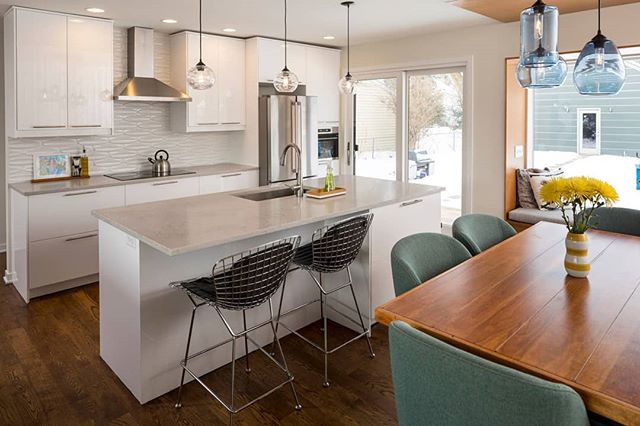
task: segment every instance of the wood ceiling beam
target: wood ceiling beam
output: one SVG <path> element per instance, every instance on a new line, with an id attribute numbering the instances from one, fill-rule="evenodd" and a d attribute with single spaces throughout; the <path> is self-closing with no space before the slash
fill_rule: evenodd
<path id="1" fill-rule="evenodd" d="M 531 6 L 535 0 L 453 0 L 450 3 L 456 6 L 491 18 L 503 22 L 511 22 L 518 21 L 521 11 Z M 557 6 L 561 14 L 578 12 L 597 8 L 597 0 L 548 0 L 548 4 Z M 603 2 L 603 7 L 616 6 L 640 2 L 639 0 L 607 0 Z"/>

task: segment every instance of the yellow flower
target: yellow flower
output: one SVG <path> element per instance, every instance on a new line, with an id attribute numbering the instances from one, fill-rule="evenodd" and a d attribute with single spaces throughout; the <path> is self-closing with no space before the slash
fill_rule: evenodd
<path id="1" fill-rule="evenodd" d="M 608 205 L 612 205 L 614 203 L 619 200 L 619 196 L 617 192 L 613 186 L 603 181 L 597 179 L 589 178 L 589 186 L 595 197 L 601 197 L 604 202 Z"/>
<path id="2" fill-rule="evenodd" d="M 564 204 L 564 198 L 567 193 L 567 184 L 566 179 L 562 178 L 553 178 L 542 185 L 540 191 L 540 195 L 542 199 L 545 203 L 551 204 L 559 206 Z"/>

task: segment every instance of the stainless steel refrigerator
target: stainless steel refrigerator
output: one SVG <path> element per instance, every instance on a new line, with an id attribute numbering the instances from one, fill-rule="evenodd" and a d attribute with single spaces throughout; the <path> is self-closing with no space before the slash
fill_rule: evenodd
<path id="1" fill-rule="evenodd" d="M 302 151 L 302 174 L 305 179 L 318 175 L 318 145 L 317 98 L 313 96 L 301 96 L 269 95 L 260 97 L 260 109 L 259 113 L 260 129 L 259 137 L 260 185 L 266 185 L 271 183 L 293 181 L 296 177 L 296 169 L 295 150 L 290 150 L 285 166 L 280 166 L 280 157 L 287 144 L 291 143 L 296 144 Z"/>

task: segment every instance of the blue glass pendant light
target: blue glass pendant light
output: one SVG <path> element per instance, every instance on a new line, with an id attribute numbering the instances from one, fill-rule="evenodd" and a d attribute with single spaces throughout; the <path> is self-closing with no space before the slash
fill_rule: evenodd
<path id="1" fill-rule="evenodd" d="M 559 59 L 559 55 L 557 47 L 558 37 L 558 7 L 546 5 L 542 0 L 538 0 L 531 7 L 522 11 L 520 18 L 521 43 L 520 62 L 524 67 L 547 67 L 555 65 Z"/>
<path id="2" fill-rule="evenodd" d="M 626 71 L 623 59 L 615 44 L 604 36 L 601 31 L 601 0 L 598 0 L 598 31 L 596 36 L 585 45 L 576 63 L 574 71 L 574 82 L 580 94 L 585 95 L 616 95 L 622 88 L 626 78 Z"/>
<path id="3" fill-rule="evenodd" d="M 548 67 L 536 67 L 538 68 L 527 67 L 519 63 L 516 72 L 516 76 L 519 83 L 523 88 L 531 89 L 552 88 L 560 86 L 565 82 L 567 75 L 567 63 L 561 56 L 555 65 Z"/>

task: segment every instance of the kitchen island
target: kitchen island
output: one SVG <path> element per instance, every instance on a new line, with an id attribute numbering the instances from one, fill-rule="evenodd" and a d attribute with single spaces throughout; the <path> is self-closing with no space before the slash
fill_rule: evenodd
<path id="1" fill-rule="evenodd" d="M 302 243 L 309 242 L 313 233 L 318 227 L 366 212 L 374 212 L 374 218 L 368 237 L 352 269 L 356 294 L 366 321 L 373 322 L 373 309 L 394 297 L 389 258 L 391 247 L 402 237 L 415 232 L 440 232 L 440 194 L 443 188 L 351 176 L 338 176 L 335 185 L 346 188 L 347 195 L 321 200 L 290 196 L 268 199 L 273 187 L 241 192 L 205 195 L 95 211 L 99 224 L 100 311 L 100 354 L 103 359 L 142 404 L 178 387 L 181 373 L 179 363 L 183 356 L 192 305 L 183 293 L 169 287 L 170 282 L 210 274 L 215 261 L 224 257 L 286 236 L 302 235 Z M 191 347 L 192 353 L 227 339 L 228 333 L 213 309 L 198 311 Z M 284 301 L 285 309 L 317 298 L 317 288 L 304 271 L 290 273 Z M 197 374 L 203 374 L 230 362 L 230 347 L 221 347 L 189 363 Z M 320 318 L 319 307 L 311 306 L 293 313 L 286 323 L 292 327 L 301 328 Z M 332 308 L 353 319 L 356 313 L 338 296 L 330 300 Z M 264 306 L 247 313 L 248 326 L 268 318 L 268 308 Z M 270 343 L 272 337 L 268 328 L 262 328 L 253 337 L 262 344 Z M 242 315 L 228 316 L 232 327 L 240 329 Z M 334 274 L 325 279 L 327 284 L 344 282 L 344 277 Z M 346 326 L 354 326 L 339 315 L 329 314 L 329 318 Z M 322 180 L 305 181 L 305 186 L 321 186 Z M 252 198 L 268 198 L 261 201 L 247 199 Z M 259 191 L 263 197 L 251 196 Z"/>

